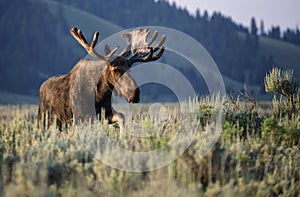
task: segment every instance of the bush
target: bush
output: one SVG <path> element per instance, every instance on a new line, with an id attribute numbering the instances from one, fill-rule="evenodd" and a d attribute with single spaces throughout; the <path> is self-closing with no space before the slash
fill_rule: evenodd
<path id="1" fill-rule="evenodd" d="M 264 119 L 262 131 L 262 135 L 264 139 L 269 141 L 271 142 L 275 142 L 276 146 L 283 142 L 287 146 L 291 146 L 299 144 L 300 136 L 300 128 L 299 119 L 298 121 L 294 119 L 290 119 L 287 117 L 283 119 L 277 120 L 273 117 L 269 118 Z"/>
<path id="2" fill-rule="evenodd" d="M 293 70 L 288 70 L 284 71 L 280 69 L 276 68 L 273 68 L 265 77 L 265 88 L 266 92 L 273 92 L 284 96 L 289 99 L 293 97 L 297 93 L 298 89 L 298 83 L 293 77 Z"/>
<path id="3" fill-rule="evenodd" d="M 264 139 L 268 139 L 271 141 L 275 141 L 277 144 L 281 142 L 282 139 L 283 141 L 284 135 L 286 132 L 285 128 L 283 126 L 279 125 L 277 120 L 273 117 L 269 118 L 264 119 L 263 124 L 262 132 L 262 136 Z"/>
<path id="4" fill-rule="evenodd" d="M 272 92 L 279 95 L 280 97 L 280 103 L 284 105 L 279 105 L 275 95 L 273 101 L 273 107 L 276 113 L 281 116 L 283 115 L 290 114 L 297 112 L 300 108 L 299 107 L 300 100 L 299 93 L 298 82 L 297 80 L 293 78 L 293 70 L 288 70 L 284 71 L 280 69 L 276 68 L 273 68 L 265 77 L 265 88 L 266 92 Z"/>

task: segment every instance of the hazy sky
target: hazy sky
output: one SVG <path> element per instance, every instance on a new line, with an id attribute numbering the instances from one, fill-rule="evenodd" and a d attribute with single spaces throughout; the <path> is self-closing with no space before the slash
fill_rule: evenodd
<path id="1" fill-rule="evenodd" d="M 240 23 L 249 27 L 250 23 L 251 17 L 255 17 L 258 28 L 262 19 L 264 21 L 265 29 L 266 30 L 270 29 L 271 25 L 275 26 L 279 25 L 282 31 L 289 27 L 293 29 L 297 27 L 300 28 L 300 0 L 167 0 L 171 2 L 175 1 L 177 6 L 186 7 L 193 15 L 198 7 L 202 16 L 204 10 L 207 10 L 210 16 L 213 11 L 217 11 L 221 12 L 224 16 L 230 16 L 232 20 L 240 24 Z"/>

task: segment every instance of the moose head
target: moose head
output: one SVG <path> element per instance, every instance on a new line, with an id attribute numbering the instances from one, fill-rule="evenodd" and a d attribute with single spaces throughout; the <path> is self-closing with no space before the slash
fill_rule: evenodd
<path id="1" fill-rule="evenodd" d="M 90 55 L 96 58 L 106 61 L 108 66 L 107 67 L 105 74 L 110 85 L 114 87 L 114 91 L 116 95 L 125 97 L 126 100 L 130 103 L 138 103 L 140 99 L 139 98 L 140 91 L 135 82 L 128 72 L 133 64 L 136 62 L 145 62 L 154 61 L 160 58 L 164 51 L 164 47 L 161 48 L 167 37 L 164 34 L 161 39 L 155 47 L 151 47 L 151 45 L 158 36 L 158 32 L 155 31 L 151 39 L 147 42 L 147 38 L 151 30 L 147 29 L 143 31 L 139 28 L 135 29 L 131 32 L 122 34 L 122 36 L 128 46 L 116 57 L 113 56 L 119 48 L 118 46 L 111 50 L 109 46 L 105 45 L 105 57 L 97 53 L 94 48 L 97 42 L 99 32 L 95 32 L 91 45 L 88 44 L 85 38 L 80 30 L 75 27 L 71 29 L 71 33 L 76 40 L 83 46 Z M 156 55 L 153 53 L 160 49 L 159 53 Z"/>

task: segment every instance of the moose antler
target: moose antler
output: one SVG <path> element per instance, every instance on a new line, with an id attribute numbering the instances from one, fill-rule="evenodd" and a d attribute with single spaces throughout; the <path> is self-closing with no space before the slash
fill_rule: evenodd
<path id="1" fill-rule="evenodd" d="M 99 33 L 100 32 L 95 32 L 93 38 L 91 45 L 89 45 L 82 33 L 80 29 L 78 29 L 75 27 L 73 27 L 70 32 L 73 36 L 85 49 L 90 55 L 94 57 L 105 61 L 109 61 L 113 56 L 115 52 L 119 49 L 119 46 L 116 47 L 107 54 L 104 56 L 103 56 L 96 52 L 94 48 L 96 45 L 98 39 Z"/>
<path id="2" fill-rule="evenodd" d="M 147 41 L 147 37 L 149 36 L 150 32 L 151 31 L 147 28 L 143 31 L 139 28 L 132 30 L 131 32 L 122 34 L 122 36 L 125 41 L 128 45 L 129 46 L 131 46 L 132 57 L 129 59 L 131 63 L 131 64 L 137 62 L 145 62 L 154 61 L 160 58 L 162 55 L 164 51 L 164 47 L 162 47 L 166 39 L 166 35 L 162 35 L 161 39 L 160 40 L 156 45 L 155 47 L 151 47 L 151 45 L 158 36 L 158 32 L 156 30 L 153 34 L 151 38 Z M 159 49 L 161 49 L 157 54 L 153 56 L 154 52 L 155 52 Z"/>

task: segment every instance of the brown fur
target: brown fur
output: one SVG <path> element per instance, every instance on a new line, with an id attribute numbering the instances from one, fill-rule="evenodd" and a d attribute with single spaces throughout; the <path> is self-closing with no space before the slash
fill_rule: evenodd
<path id="1" fill-rule="evenodd" d="M 124 116 L 114 111 L 111 105 L 111 99 L 113 88 L 120 96 L 123 95 L 130 102 L 139 102 L 139 90 L 134 81 L 127 72 L 130 68 L 126 59 L 122 57 L 117 57 L 112 62 L 114 65 L 108 63 L 102 60 L 94 60 L 84 59 L 78 62 L 68 74 L 64 75 L 51 77 L 40 86 L 40 101 L 38 115 L 39 122 L 41 122 L 43 127 L 45 127 L 47 122 L 48 128 L 55 121 L 60 131 L 65 126 L 67 126 L 73 123 L 73 117 L 77 120 L 81 120 L 92 117 L 101 113 L 101 109 L 105 110 L 105 116 L 110 123 L 119 122 L 122 120 L 118 117 Z M 117 83 L 121 83 L 123 89 L 124 85 L 129 91 L 127 95 L 118 87 Z M 128 83 L 132 87 L 126 87 Z M 116 114 L 114 118 L 112 117 Z"/>
<path id="2" fill-rule="evenodd" d="M 107 45 L 105 48 L 105 56 L 100 55 L 94 50 L 98 37 L 99 33 L 95 32 L 91 45 L 89 45 L 80 30 L 75 27 L 71 29 L 71 33 L 76 40 L 85 48 L 87 52 L 99 60 L 94 60 L 84 59 L 79 61 L 69 73 L 65 75 L 55 76 L 50 78 L 41 85 L 40 90 L 40 101 L 38 113 L 38 125 L 42 124 L 42 127 L 48 127 L 56 121 L 57 126 L 61 130 L 76 121 L 83 120 L 90 118 L 100 117 L 101 111 L 104 110 L 105 117 L 110 123 L 119 122 L 123 127 L 124 121 L 124 115 L 113 110 L 111 103 L 111 99 L 113 90 L 118 96 L 122 96 L 130 103 L 138 103 L 139 99 L 140 91 L 135 82 L 128 72 L 134 62 L 145 62 L 154 61 L 160 58 L 165 50 L 162 46 L 166 39 L 165 34 L 154 48 L 149 45 L 157 38 L 157 31 L 148 42 L 146 37 L 151 33 L 149 29 L 142 30 L 138 28 L 126 34 L 122 34 L 123 38 L 127 44 L 127 48 L 120 53 L 116 58 L 112 58 L 118 47 L 112 50 Z M 153 54 L 160 49 L 156 55 Z"/>

